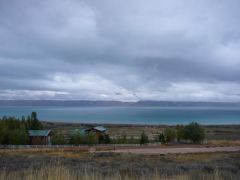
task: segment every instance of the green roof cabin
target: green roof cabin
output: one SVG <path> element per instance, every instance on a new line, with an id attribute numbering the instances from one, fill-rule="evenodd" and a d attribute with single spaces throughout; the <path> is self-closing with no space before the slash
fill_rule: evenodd
<path id="1" fill-rule="evenodd" d="M 30 145 L 50 145 L 51 143 L 52 131 L 50 130 L 30 130 L 28 131 L 29 137 Z"/>

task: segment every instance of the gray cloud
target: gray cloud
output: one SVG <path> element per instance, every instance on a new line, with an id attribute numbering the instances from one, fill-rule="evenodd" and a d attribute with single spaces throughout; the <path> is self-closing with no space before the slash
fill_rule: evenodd
<path id="1" fill-rule="evenodd" d="M 169 1 L 152 0 L 147 2 L 140 0 L 127 2 L 119 1 L 84 1 L 71 0 L 63 1 L 51 0 L 35 1 L 31 0 L 13 1 L 1 0 L 0 5 L 0 99 L 77 99 L 132 100 L 146 99 L 157 100 L 183 100 L 212 101 L 240 101 L 240 37 L 239 24 L 240 14 L 238 10 L 240 4 L 237 0 L 223 1 L 214 0 L 210 2 L 206 0 L 198 1 L 189 0 L 179 1 L 175 0 Z"/>

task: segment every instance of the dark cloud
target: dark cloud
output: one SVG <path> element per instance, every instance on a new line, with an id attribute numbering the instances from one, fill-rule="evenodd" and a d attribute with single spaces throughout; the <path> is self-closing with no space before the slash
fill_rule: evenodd
<path id="1" fill-rule="evenodd" d="M 142 0 L 125 1 L 85 1 L 71 0 L 63 1 L 51 0 L 35 1 L 31 0 L 13 1 L 1 0 L 0 5 L 0 99 L 93 99 L 136 100 L 141 99 L 164 100 L 233 101 L 240 101 L 240 52 L 240 26 L 238 22 L 240 15 L 238 8 L 240 4 L 237 0 L 223 1 L 214 0 L 210 2 L 206 0 L 196 2 L 192 0 L 176 1 L 166 1 L 152 0 L 147 2 Z"/>

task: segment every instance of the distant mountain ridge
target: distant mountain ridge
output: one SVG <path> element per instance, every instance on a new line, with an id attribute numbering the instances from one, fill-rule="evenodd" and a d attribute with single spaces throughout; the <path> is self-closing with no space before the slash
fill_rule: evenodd
<path id="1" fill-rule="evenodd" d="M 0 106 L 61 106 L 92 107 L 97 106 L 97 107 L 118 106 L 134 106 L 138 107 L 145 106 L 158 106 L 169 107 L 174 106 L 172 107 L 183 106 L 239 106 L 240 108 L 240 102 L 191 102 L 186 101 L 182 102 L 180 101 L 152 101 L 150 100 L 133 102 L 113 101 L 106 101 L 98 100 L 94 101 L 90 100 L 0 100 Z"/>

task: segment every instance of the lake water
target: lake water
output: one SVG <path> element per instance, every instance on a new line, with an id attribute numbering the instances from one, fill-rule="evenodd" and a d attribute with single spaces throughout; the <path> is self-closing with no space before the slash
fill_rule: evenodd
<path id="1" fill-rule="evenodd" d="M 0 117 L 5 116 L 3 115 L 20 117 L 23 115 L 27 115 L 34 111 L 38 112 L 38 119 L 48 121 L 69 122 L 94 123 L 130 124 L 186 124 L 193 121 L 198 122 L 202 124 L 240 124 L 240 107 L 61 107 L 33 106 L 6 106 L 0 106 Z"/>

